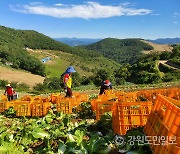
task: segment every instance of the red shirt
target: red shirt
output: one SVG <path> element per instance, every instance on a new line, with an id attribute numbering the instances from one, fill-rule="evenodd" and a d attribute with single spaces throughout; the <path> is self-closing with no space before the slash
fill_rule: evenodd
<path id="1" fill-rule="evenodd" d="M 12 87 L 8 87 L 8 89 L 7 87 L 5 92 L 6 94 L 6 91 L 8 96 L 12 96 L 15 92 Z"/>
<path id="2" fill-rule="evenodd" d="M 66 74 L 64 75 L 64 79 L 63 80 L 65 84 L 68 80 L 70 76 L 69 74 Z"/>

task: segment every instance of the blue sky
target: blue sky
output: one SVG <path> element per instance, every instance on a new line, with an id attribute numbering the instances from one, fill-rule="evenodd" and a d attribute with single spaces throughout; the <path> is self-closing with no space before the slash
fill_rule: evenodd
<path id="1" fill-rule="evenodd" d="M 64 37 L 91 38 L 105 38 L 109 37 L 114 38 L 131 38 L 138 37 L 146 39 L 169 38 L 180 37 L 180 0 L 107 0 L 37 0 L 0 0 L 0 25 L 1 25 L 17 29 L 30 30 L 35 30 L 53 38 Z"/>

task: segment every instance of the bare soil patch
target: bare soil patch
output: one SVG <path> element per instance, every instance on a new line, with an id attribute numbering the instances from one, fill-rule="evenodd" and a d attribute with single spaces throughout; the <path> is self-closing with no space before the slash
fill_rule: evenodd
<path id="1" fill-rule="evenodd" d="M 3 80 L 8 80 L 9 82 L 13 82 L 24 83 L 31 87 L 31 88 L 37 84 L 38 83 L 43 83 L 44 79 L 44 77 L 37 75 L 32 74 L 27 72 L 11 69 L 0 66 L 0 79 Z"/>
<path id="2" fill-rule="evenodd" d="M 161 44 L 156 44 L 148 41 L 142 40 L 144 42 L 154 47 L 154 50 L 144 51 L 142 52 L 146 54 L 147 54 L 151 52 L 162 52 L 167 51 L 172 52 L 173 47 L 169 46 L 171 45 Z"/>

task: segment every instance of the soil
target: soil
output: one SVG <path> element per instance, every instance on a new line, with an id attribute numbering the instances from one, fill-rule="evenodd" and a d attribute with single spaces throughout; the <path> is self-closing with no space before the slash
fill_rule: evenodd
<path id="1" fill-rule="evenodd" d="M 0 80 L 8 80 L 9 82 L 13 82 L 24 83 L 28 85 L 28 86 L 32 88 L 34 86 L 38 83 L 43 83 L 44 79 L 44 77 L 37 75 L 32 74 L 28 72 L 22 71 L 17 70 L 4 67 L 0 66 Z"/>
<path id="2" fill-rule="evenodd" d="M 154 47 L 154 49 L 153 50 L 143 51 L 143 53 L 147 54 L 151 52 L 162 52 L 167 51 L 172 52 L 173 47 L 169 46 L 171 45 L 161 44 L 157 44 L 147 41 L 144 40 L 142 41 Z"/>

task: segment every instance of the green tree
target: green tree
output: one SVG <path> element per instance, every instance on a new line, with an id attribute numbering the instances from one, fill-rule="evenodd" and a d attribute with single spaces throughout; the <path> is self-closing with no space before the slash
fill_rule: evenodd
<path id="1" fill-rule="evenodd" d="M 112 72 L 110 70 L 104 69 L 99 69 L 101 70 L 97 70 L 96 75 L 95 73 L 94 80 L 93 81 L 96 86 L 100 86 L 102 81 L 106 80 L 107 79 L 112 80 L 110 81 L 114 80 L 113 77 Z"/>
<path id="2" fill-rule="evenodd" d="M 120 68 L 114 71 L 114 75 L 116 84 L 120 85 L 125 83 L 125 82 L 130 75 L 130 73 L 127 67 L 123 66 L 120 67 Z"/>

